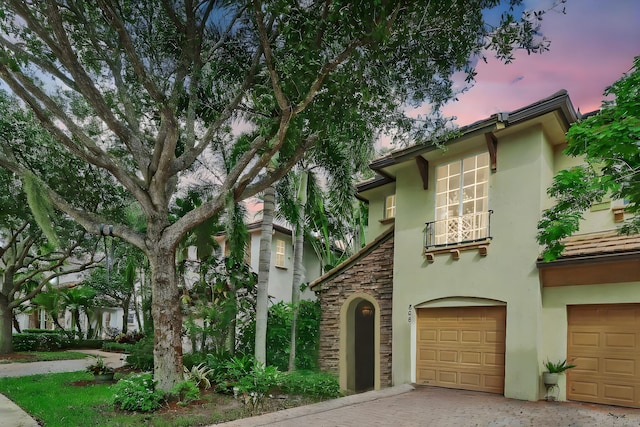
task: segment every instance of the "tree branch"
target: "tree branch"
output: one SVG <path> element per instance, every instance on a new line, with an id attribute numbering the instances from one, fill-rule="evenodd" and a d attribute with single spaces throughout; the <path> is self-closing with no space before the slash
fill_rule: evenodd
<path id="1" fill-rule="evenodd" d="M 276 100 L 280 109 L 284 111 L 291 108 L 289 101 L 282 90 L 280 84 L 280 80 L 273 61 L 273 54 L 271 48 L 269 39 L 263 19 L 262 6 L 260 0 L 254 0 L 254 9 L 256 16 L 256 23 L 261 46 L 264 53 L 265 60 Z"/>
<path id="2" fill-rule="evenodd" d="M 208 128 L 200 143 L 184 153 L 176 159 L 173 166 L 172 173 L 176 173 L 191 166 L 198 156 L 204 151 L 220 128 L 232 115 L 244 97 L 246 92 L 251 86 L 257 70 L 260 56 L 262 55 L 262 50 L 258 48 L 254 55 L 250 69 L 247 72 L 243 82 L 235 96 L 224 109 L 219 116 Z"/>
<path id="3" fill-rule="evenodd" d="M 81 128 L 62 111 L 59 106 L 27 77 L 20 73 L 13 74 L 5 65 L 0 63 L 0 75 L 13 91 L 29 105 L 44 128 L 48 130 L 55 138 L 72 152 L 85 161 L 108 171 L 143 204 L 150 202 L 142 188 L 142 182 L 136 177 L 127 173 L 125 168 L 117 164 L 84 133 Z M 78 140 L 80 144 L 75 142 L 61 129 L 52 122 L 49 112 L 53 114 Z M 41 107 L 40 102 L 47 108 L 47 112 Z"/>
<path id="4" fill-rule="evenodd" d="M 79 61 L 70 43 L 61 17 L 56 3 L 52 0 L 47 0 L 47 4 L 48 22 L 51 26 L 61 53 L 59 57 L 60 60 L 70 72 L 79 90 L 92 107 L 96 113 L 118 137 L 125 141 L 135 137 L 116 117 L 111 109 L 108 105 Z"/>
<path id="5" fill-rule="evenodd" d="M 239 191 L 243 185 L 247 187 L 243 192 L 238 191 L 234 196 L 235 200 L 244 200 L 257 194 L 266 188 L 284 177 L 289 170 L 304 157 L 305 152 L 312 147 L 317 141 L 320 135 L 314 134 L 305 139 L 303 143 L 298 146 L 292 156 L 287 161 L 275 168 L 273 172 L 269 174 L 263 179 L 258 181 L 251 185 L 247 185 L 249 177 L 243 177 L 243 178 L 238 186 Z"/>

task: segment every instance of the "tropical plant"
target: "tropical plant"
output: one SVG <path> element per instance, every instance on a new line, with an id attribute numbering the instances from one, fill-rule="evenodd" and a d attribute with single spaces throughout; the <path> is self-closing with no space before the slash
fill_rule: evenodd
<path id="1" fill-rule="evenodd" d="M 86 367 L 86 372 L 91 373 L 94 375 L 104 375 L 114 373 L 114 369 L 106 365 L 102 356 L 97 356 L 95 362 L 91 364 Z"/>
<path id="2" fill-rule="evenodd" d="M 139 370 L 149 371 L 153 370 L 154 364 L 153 341 L 154 339 L 152 335 L 151 337 L 145 337 L 133 346 L 130 353 L 127 357 L 126 361 L 127 365 Z"/>
<path id="3" fill-rule="evenodd" d="M 548 372 L 551 373 L 561 373 L 567 370 L 575 367 L 577 365 L 567 364 L 566 358 L 565 360 L 556 362 L 552 362 L 548 360 L 546 361 L 544 365 Z"/>
<path id="4" fill-rule="evenodd" d="M 79 337 L 83 337 L 83 333 L 81 323 L 81 313 L 84 313 L 87 321 L 87 327 L 86 336 L 91 339 L 91 317 L 92 311 L 96 305 L 95 300 L 98 291 L 87 286 L 77 286 L 62 289 L 60 292 L 61 304 L 62 308 L 70 311 L 72 316 L 72 329 L 76 328 L 78 333 Z"/>
<path id="5" fill-rule="evenodd" d="M 184 376 L 185 380 L 194 383 L 196 387 L 200 388 L 209 389 L 211 385 L 209 377 L 213 372 L 205 363 L 201 363 L 198 365 L 193 367 L 189 370 L 185 365 L 184 370 Z"/>
<path id="6" fill-rule="evenodd" d="M 280 381 L 282 374 L 278 369 L 272 366 L 267 366 L 259 362 L 255 361 L 249 373 L 238 380 L 237 385 L 239 392 L 243 397 L 244 403 L 250 405 L 252 411 L 259 407 L 263 406 L 264 400 L 270 390 L 280 385 Z"/>
<path id="7" fill-rule="evenodd" d="M 196 384 L 190 380 L 186 380 L 179 383 L 171 389 L 170 395 L 175 396 L 178 400 L 178 405 L 184 406 L 194 401 L 199 399 L 200 395 L 200 390 Z"/>
<path id="8" fill-rule="evenodd" d="M 164 393 L 156 388 L 157 382 L 151 373 L 141 373 L 139 374 L 134 374 L 119 380 L 113 387 L 114 396 L 112 401 L 116 408 L 124 410 L 142 412 L 149 412 L 154 411 L 160 407 L 164 397 Z"/>
<path id="9" fill-rule="evenodd" d="M 299 313 L 296 338 L 297 340 L 296 369 L 313 370 L 318 368 L 319 330 L 319 326 L 321 313 L 320 306 L 318 301 L 301 300 L 299 306 Z M 269 345 L 267 349 L 267 365 L 276 367 L 282 371 L 288 370 L 292 316 L 292 305 L 281 301 L 269 307 L 267 338 Z M 238 344 L 239 353 L 253 354 L 254 331 L 255 322 L 249 322 L 241 329 Z"/>
<path id="10" fill-rule="evenodd" d="M 554 206 L 544 211 L 542 219 L 538 223 L 538 242 L 546 247 L 543 256 L 546 261 L 554 260 L 560 256 L 564 248 L 563 239 L 578 231 L 584 214 L 593 204 L 601 201 L 605 196 L 625 201 L 624 211 L 630 214 L 620 231 L 626 233 L 640 233 L 640 162 L 638 142 L 640 138 L 640 106 L 637 101 L 640 96 L 640 56 L 634 59 L 633 69 L 605 90 L 604 96 L 614 96 L 614 99 L 603 102 L 600 111 L 572 125 L 567 134 L 568 145 L 564 152 L 570 156 L 584 158 L 584 164 L 570 169 L 560 171 L 554 178 L 552 185 L 546 192 L 557 201 Z"/>
<path id="11" fill-rule="evenodd" d="M 240 379 L 250 374 L 255 362 L 252 356 L 248 355 L 242 356 L 235 356 L 222 362 L 221 367 L 219 363 L 221 359 L 214 357 L 208 358 L 208 364 L 216 374 L 214 379 L 216 383 L 216 389 L 224 393 L 228 393 L 232 391 Z"/>

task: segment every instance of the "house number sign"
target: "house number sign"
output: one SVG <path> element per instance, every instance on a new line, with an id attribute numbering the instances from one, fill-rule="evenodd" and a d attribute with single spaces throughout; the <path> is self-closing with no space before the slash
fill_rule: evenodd
<path id="1" fill-rule="evenodd" d="M 413 311 L 412 309 L 412 305 L 409 305 L 408 308 L 407 317 L 408 315 L 408 323 L 412 323 L 412 315 Z"/>

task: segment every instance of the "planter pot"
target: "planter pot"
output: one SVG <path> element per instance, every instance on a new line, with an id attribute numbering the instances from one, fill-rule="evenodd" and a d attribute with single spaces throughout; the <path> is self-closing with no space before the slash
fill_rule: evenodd
<path id="1" fill-rule="evenodd" d="M 543 381 L 546 387 L 547 386 L 554 386 L 558 384 L 558 378 L 559 374 L 557 373 L 544 372 L 543 375 Z"/>
<path id="2" fill-rule="evenodd" d="M 112 382 L 114 378 L 114 374 L 112 371 L 111 373 L 99 374 L 94 374 L 94 381 L 97 382 Z"/>

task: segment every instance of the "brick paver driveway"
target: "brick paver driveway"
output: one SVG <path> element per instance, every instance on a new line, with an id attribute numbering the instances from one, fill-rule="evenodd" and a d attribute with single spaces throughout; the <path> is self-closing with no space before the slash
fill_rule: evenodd
<path id="1" fill-rule="evenodd" d="M 536 426 L 605 426 L 609 427 L 640 426 L 640 409 L 635 409 L 567 402 L 532 402 L 509 399 L 494 394 L 430 387 L 419 387 L 412 391 L 410 386 L 401 386 L 396 393 L 371 392 L 358 395 L 359 402 L 347 400 L 358 396 L 351 396 L 341 405 L 338 400 L 242 420 L 225 424 L 229 426 L 254 426 L 269 425 L 290 427 L 337 426 L 427 426 L 431 427 L 468 426 L 503 426 L 507 427 Z M 368 399 L 363 399 L 363 395 L 368 395 Z"/>

